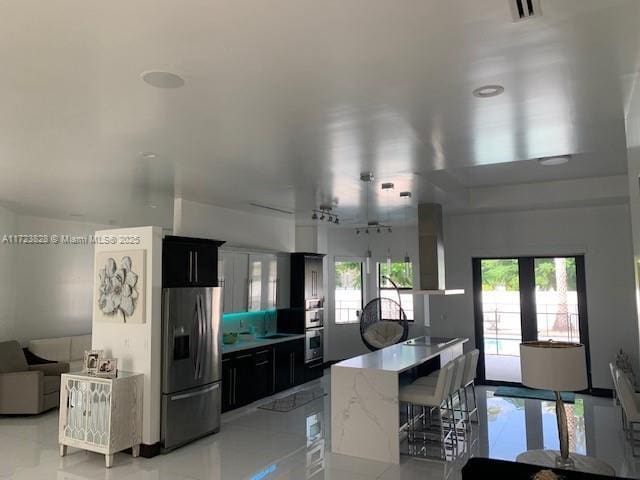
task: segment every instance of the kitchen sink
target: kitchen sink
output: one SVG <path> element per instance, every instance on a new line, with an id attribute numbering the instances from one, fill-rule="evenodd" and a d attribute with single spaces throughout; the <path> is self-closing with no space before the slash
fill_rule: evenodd
<path id="1" fill-rule="evenodd" d="M 268 339 L 266 340 L 274 339 L 278 339 L 285 338 L 291 336 L 290 334 L 269 334 L 271 335 L 261 336 L 260 339 Z"/>

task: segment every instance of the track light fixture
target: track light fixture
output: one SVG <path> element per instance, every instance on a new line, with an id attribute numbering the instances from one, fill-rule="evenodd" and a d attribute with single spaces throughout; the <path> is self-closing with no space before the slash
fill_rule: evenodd
<path id="1" fill-rule="evenodd" d="M 391 233 L 393 228 L 389 225 L 380 223 L 377 221 L 370 221 L 364 226 L 359 226 L 355 228 L 355 233 L 358 234 L 363 233 L 367 234 L 372 233 L 378 233 L 378 234 L 387 232 Z"/>
<path id="2" fill-rule="evenodd" d="M 325 220 L 330 223 L 339 224 L 339 218 L 337 213 L 333 211 L 333 207 L 324 205 L 320 205 L 317 209 L 313 209 L 311 217 L 312 220 Z"/>

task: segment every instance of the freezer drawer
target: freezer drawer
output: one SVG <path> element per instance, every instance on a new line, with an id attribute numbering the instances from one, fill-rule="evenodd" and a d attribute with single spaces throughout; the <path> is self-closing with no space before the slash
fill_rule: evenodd
<path id="1" fill-rule="evenodd" d="M 162 414 L 161 437 L 164 450 L 169 450 L 211 433 L 217 432 L 220 428 L 221 402 L 221 383 L 217 382 L 206 386 L 174 394 L 167 394 L 162 396 Z"/>

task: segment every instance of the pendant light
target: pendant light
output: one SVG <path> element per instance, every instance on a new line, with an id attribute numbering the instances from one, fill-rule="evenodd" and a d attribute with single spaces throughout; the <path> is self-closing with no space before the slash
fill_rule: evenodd
<path id="1" fill-rule="evenodd" d="M 365 220 L 366 225 L 369 225 L 369 185 L 374 179 L 373 173 L 369 172 L 364 172 L 360 174 L 360 179 L 363 183 L 366 190 L 366 208 L 365 212 L 366 217 Z M 370 276 L 371 270 L 371 264 L 372 254 L 370 246 L 370 238 L 367 234 L 367 247 L 365 259 L 365 266 L 366 274 Z M 368 234 L 369 232 L 368 228 L 366 228 L 364 233 Z"/>
<path id="2" fill-rule="evenodd" d="M 404 211 L 405 238 L 405 248 L 404 263 L 405 277 L 409 277 L 411 262 L 408 252 L 408 214 L 408 207 L 412 196 L 411 192 L 407 191 L 400 192 L 400 197 L 405 200 Z"/>
<path id="3" fill-rule="evenodd" d="M 387 225 L 391 225 L 391 210 L 390 193 L 394 188 L 394 184 L 390 182 L 382 183 L 382 189 L 385 193 L 387 208 Z M 391 240 L 389 242 L 387 249 L 387 256 L 386 260 L 387 270 L 387 275 L 391 277 L 391 248 L 390 244 Z M 391 232 L 391 227 L 389 226 L 387 231 Z"/>

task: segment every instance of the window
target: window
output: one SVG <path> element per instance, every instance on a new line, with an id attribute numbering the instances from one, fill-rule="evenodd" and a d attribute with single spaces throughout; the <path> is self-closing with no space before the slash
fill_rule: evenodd
<path id="1" fill-rule="evenodd" d="M 355 323 L 359 322 L 359 313 L 362 309 L 363 295 L 363 288 L 362 261 L 352 261 L 336 260 L 334 264 L 335 274 L 335 324 Z"/>
<path id="2" fill-rule="evenodd" d="M 413 294 L 408 292 L 413 289 L 413 269 L 411 263 L 397 262 L 390 262 L 378 263 L 378 274 L 379 296 L 389 298 L 397 302 L 398 300 L 398 295 L 394 286 L 387 279 L 391 279 L 396 285 L 400 291 L 400 303 L 409 321 L 413 321 L 414 317 Z"/>

